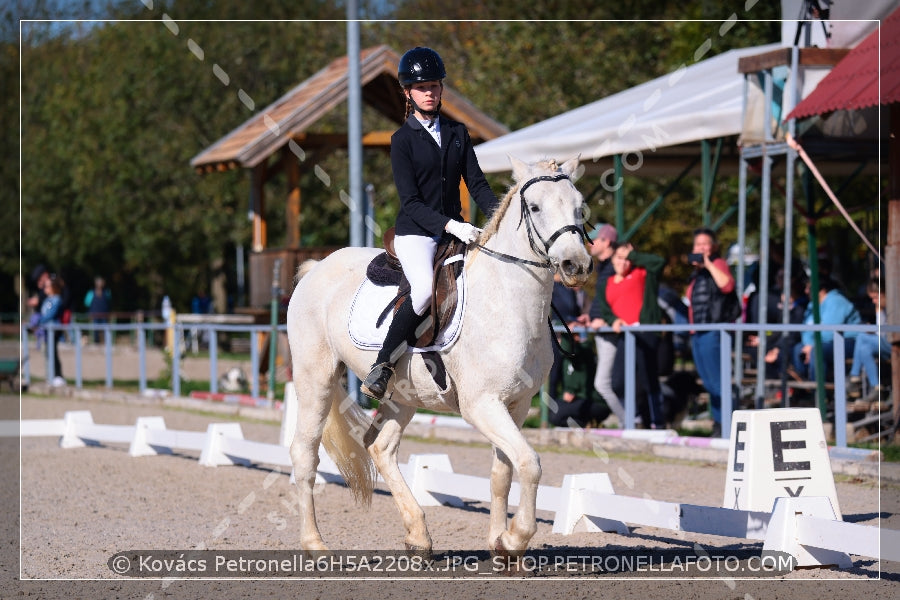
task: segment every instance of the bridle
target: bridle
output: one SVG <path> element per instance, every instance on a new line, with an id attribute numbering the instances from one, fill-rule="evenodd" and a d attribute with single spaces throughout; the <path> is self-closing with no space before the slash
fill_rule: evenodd
<path id="1" fill-rule="evenodd" d="M 558 229 L 549 238 L 544 239 L 538 231 L 534 223 L 531 213 L 528 209 L 525 192 L 531 185 L 542 181 L 557 182 L 565 180 L 570 181 L 569 176 L 563 173 L 559 174 L 538 176 L 528 180 L 519 188 L 520 204 L 520 220 L 517 226 L 518 231 L 524 220 L 530 246 L 533 252 L 544 261 L 539 262 L 510 255 L 490 249 L 481 244 L 475 244 L 478 248 L 493 256 L 510 261 L 540 268 L 553 268 L 555 264 L 549 254 L 550 248 L 561 235 L 570 232 L 577 234 L 586 242 L 587 235 L 582 225 L 572 224 L 566 225 Z M 538 242 L 544 247 L 542 249 Z"/>

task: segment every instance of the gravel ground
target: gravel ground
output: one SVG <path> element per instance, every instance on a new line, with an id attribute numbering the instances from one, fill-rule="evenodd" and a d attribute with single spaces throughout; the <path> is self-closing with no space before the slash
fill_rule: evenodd
<path id="1" fill-rule="evenodd" d="M 112 555 L 127 550 L 186 550 L 201 547 L 218 550 L 298 550 L 298 524 L 288 472 L 267 467 L 200 467 L 197 452 L 132 458 L 122 444 L 60 450 L 57 437 L 21 439 L 21 576 L 25 581 L 9 583 L 18 571 L 5 557 L 0 564 L 4 582 L 0 597 L 74 598 L 281 598 L 289 594 L 303 598 L 447 596 L 462 598 L 593 598 L 603 594 L 618 598 L 678 597 L 743 598 L 895 598 L 900 587 L 900 564 L 856 557 L 850 570 L 803 569 L 765 580 L 719 575 L 647 573 L 572 577 L 513 574 L 511 578 L 428 581 L 324 580 L 255 581 L 223 580 L 121 580 L 106 565 Z M 607 464 L 591 454 L 543 451 L 543 484 L 559 486 L 565 473 L 608 471 L 618 494 L 718 507 L 722 499 L 726 468 L 721 464 L 680 462 L 637 455 L 613 455 Z M 552 533 L 552 513 L 539 512 L 538 531 L 531 543 L 532 549 L 573 556 L 599 550 L 663 557 L 696 553 L 696 543 L 711 555 L 746 557 L 758 554 L 763 543 L 644 527 L 633 528 L 630 536 L 608 533 L 579 533 L 566 536 Z M 404 531 L 391 496 L 380 486 L 368 508 L 355 506 L 345 486 L 327 483 L 316 498 L 323 539 L 335 550 L 403 549 Z M 21 404 L 22 419 L 60 419 L 67 410 L 91 410 L 95 423 L 133 425 L 138 416 L 163 416 L 169 429 L 204 431 L 209 423 L 223 418 L 141 402 L 116 402 L 25 396 Z M 862 478 L 838 477 L 837 492 L 844 520 L 900 530 L 900 499 L 897 486 Z M 485 503 L 467 502 L 464 508 L 430 507 L 424 508 L 436 551 L 454 550 L 485 553 L 489 510 Z M 449 453 L 455 472 L 488 477 L 491 449 L 482 445 L 441 444 L 407 438 L 401 446 L 401 462 L 412 453 Z M 277 423 L 241 422 L 245 439 L 277 444 L 279 431 Z M 15 559 L 17 525 L 14 513 L 2 525 L 4 554 Z M 14 478 L 17 439 L 0 438 L 4 468 Z M 19 398 L 0 395 L 4 419 L 15 418 Z M 4 506 L 15 506 L 15 486 L 3 486 Z"/>

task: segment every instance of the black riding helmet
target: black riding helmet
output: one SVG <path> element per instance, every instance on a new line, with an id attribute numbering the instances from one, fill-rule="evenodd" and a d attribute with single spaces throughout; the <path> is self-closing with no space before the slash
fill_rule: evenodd
<path id="1" fill-rule="evenodd" d="M 416 47 L 406 52 L 399 61 L 398 78 L 400 85 L 404 87 L 420 82 L 443 80 L 446 76 L 444 64 L 438 53 L 428 47 Z"/>

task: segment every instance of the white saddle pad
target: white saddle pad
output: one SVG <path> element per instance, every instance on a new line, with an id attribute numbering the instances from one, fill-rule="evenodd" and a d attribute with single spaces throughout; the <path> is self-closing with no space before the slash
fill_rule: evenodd
<path id="1" fill-rule="evenodd" d="M 378 350 L 382 346 L 393 317 L 392 310 L 385 318 L 380 327 L 376 327 L 376 321 L 388 305 L 397 295 L 398 286 L 378 286 L 366 278 L 358 288 L 351 306 L 348 329 L 351 340 L 358 348 L 366 350 Z M 459 334 L 465 302 L 465 278 L 463 269 L 457 279 L 458 298 L 455 311 L 450 321 L 439 334 L 434 344 L 426 348 L 409 348 L 407 352 L 423 352 L 443 349 L 453 343 Z M 463 259 L 461 255 L 449 257 L 444 264 Z"/>

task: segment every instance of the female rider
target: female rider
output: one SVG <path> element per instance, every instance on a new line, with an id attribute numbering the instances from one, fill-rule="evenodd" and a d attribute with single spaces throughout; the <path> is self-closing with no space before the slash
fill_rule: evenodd
<path id="1" fill-rule="evenodd" d="M 433 49 L 418 46 L 406 52 L 399 61 L 398 79 L 406 99 L 406 120 L 391 137 L 391 160 L 394 179 L 401 203 L 395 226 L 394 248 L 411 288 L 410 294 L 395 313 L 382 347 L 368 375 L 361 385 L 361 391 L 370 398 L 380 399 L 384 396 L 396 363 L 416 337 L 415 329 L 425 319 L 432 291 L 432 265 L 438 241 L 445 232 L 467 243 L 474 243 L 480 233 L 479 229 L 463 220 L 459 185 L 463 179 L 471 196 L 486 215 L 491 216 L 498 203 L 479 166 L 466 126 L 440 115 L 443 80 L 446 74 L 442 59 Z"/>

